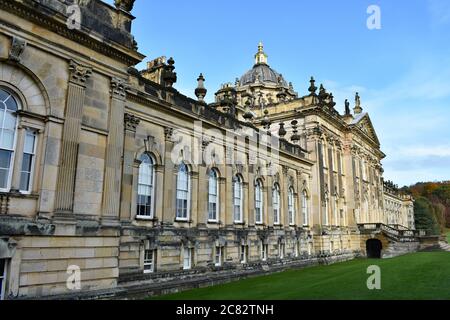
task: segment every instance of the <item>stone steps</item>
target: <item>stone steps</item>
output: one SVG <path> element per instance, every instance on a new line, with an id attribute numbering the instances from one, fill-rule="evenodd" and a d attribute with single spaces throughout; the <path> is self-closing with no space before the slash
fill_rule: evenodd
<path id="1" fill-rule="evenodd" d="M 439 247 L 443 250 L 445 251 L 450 252 L 450 244 L 447 243 L 443 241 L 440 241 L 439 243 Z"/>

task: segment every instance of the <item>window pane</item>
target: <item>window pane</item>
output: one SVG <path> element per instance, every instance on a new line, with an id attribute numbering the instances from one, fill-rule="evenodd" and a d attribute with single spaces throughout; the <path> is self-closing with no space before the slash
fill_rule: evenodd
<path id="1" fill-rule="evenodd" d="M 8 170 L 2 169 L 0 169 L 0 188 L 4 188 L 3 189 L 7 188 L 8 174 Z"/>
<path id="2" fill-rule="evenodd" d="M 24 147 L 24 153 L 34 154 L 35 135 L 35 133 L 33 132 L 27 131 L 25 138 Z"/>
<path id="3" fill-rule="evenodd" d="M 30 189 L 30 174 L 27 172 L 21 172 L 20 181 L 20 190 L 23 191 L 29 191 Z"/>
<path id="4" fill-rule="evenodd" d="M 7 169 L 9 169 L 10 165 L 10 161 L 12 152 L 10 151 L 4 150 L 0 150 L 0 168 Z"/>
<path id="5" fill-rule="evenodd" d="M 29 172 L 31 172 L 32 160 L 32 155 L 30 154 L 25 154 L 23 155 L 22 166 L 22 171 Z"/>
<path id="6" fill-rule="evenodd" d="M 0 89 L 0 101 L 4 101 L 8 98 L 10 94 L 4 90 Z"/>
<path id="7" fill-rule="evenodd" d="M 4 128 L 12 130 L 14 130 L 16 126 L 16 119 L 15 115 L 10 112 L 6 112 L 4 115 Z"/>
<path id="8" fill-rule="evenodd" d="M 3 129 L 2 140 L 1 138 L 1 143 L 0 147 L 7 149 L 13 149 L 14 141 L 14 131 L 11 130 Z"/>
<path id="9" fill-rule="evenodd" d="M 9 110 L 13 111 L 17 111 L 17 103 L 13 97 L 11 95 L 10 97 L 5 100 L 4 100 L 6 105 L 8 109 Z"/>

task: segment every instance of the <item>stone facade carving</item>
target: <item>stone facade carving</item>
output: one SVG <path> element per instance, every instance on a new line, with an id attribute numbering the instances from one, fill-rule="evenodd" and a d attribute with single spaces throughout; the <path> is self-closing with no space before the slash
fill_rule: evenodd
<path id="1" fill-rule="evenodd" d="M 125 113 L 124 117 L 125 129 L 128 130 L 135 132 L 136 132 L 137 126 L 139 125 L 140 121 L 140 119 L 134 115 L 129 113 Z"/>
<path id="2" fill-rule="evenodd" d="M 119 99 L 124 100 L 126 96 L 126 91 L 128 88 L 128 86 L 125 80 L 117 78 L 112 78 L 111 83 L 111 93 L 113 97 Z"/>
<path id="3" fill-rule="evenodd" d="M 21 58 L 22 55 L 27 45 L 26 41 L 22 39 L 15 36 L 13 36 L 11 44 L 11 46 L 9 54 L 9 59 L 15 62 L 20 62 Z"/>
<path id="4" fill-rule="evenodd" d="M 84 86 L 87 80 L 91 75 L 92 74 L 92 70 L 90 67 L 84 66 L 73 60 L 72 59 L 69 63 L 70 81 L 77 84 Z"/>

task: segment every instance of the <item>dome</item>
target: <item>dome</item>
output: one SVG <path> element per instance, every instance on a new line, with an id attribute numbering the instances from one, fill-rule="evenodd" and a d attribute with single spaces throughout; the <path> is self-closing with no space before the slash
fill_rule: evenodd
<path id="1" fill-rule="evenodd" d="M 240 79 L 240 86 L 248 85 L 249 84 L 253 84 L 259 81 L 259 82 L 277 85 L 281 81 L 282 86 L 288 87 L 288 85 L 284 78 L 277 72 L 264 63 L 260 63 L 253 66 L 254 67 L 243 75 Z"/>

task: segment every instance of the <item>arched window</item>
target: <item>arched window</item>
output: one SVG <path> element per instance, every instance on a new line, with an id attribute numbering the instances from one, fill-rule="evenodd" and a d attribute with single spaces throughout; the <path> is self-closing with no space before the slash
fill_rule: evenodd
<path id="1" fill-rule="evenodd" d="M 154 218 L 154 193 L 155 177 L 154 166 L 155 162 L 151 156 L 147 154 L 144 154 L 140 157 L 141 163 L 139 167 L 138 185 L 137 208 L 137 217 L 143 217 Z"/>
<path id="2" fill-rule="evenodd" d="M 180 220 L 189 220 L 190 212 L 190 180 L 188 167 L 183 163 L 180 163 L 178 170 L 177 181 L 176 204 L 176 218 Z"/>
<path id="3" fill-rule="evenodd" d="M 263 223 L 263 190 L 262 183 L 260 179 L 257 179 L 255 185 L 255 222 L 261 224 Z"/>
<path id="4" fill-rule="evenodd" d="M 273 188 L 273 192 L 272 196 L 273 200 L 273 210 L 274 218 L 273 216 L 274 221 L 274 224 L 280 224 L 280 189 L 278 184 L 275 184 Z"/>
<path id="5" fill-rule="evenodd" d="M 242 179 L 238 174 L 233 180 L 233 199 L 234 217 L 234 221 L 237 222 L 243 222 L 243 188 Z"/>
<path id="6" fill-rule="evenodd" d="M 308 208 L 308 196 L 306 190 L 304 190 L 302 194 L 302 206 L 303 224 L 305 225 L 309 225 Z"/>
<path id="7" fill-rule="evenodd" d="M 17 121 L 16 112 L 18 109 L 18 104 L 16 98 L 7 91 L 0 88 L 0 191 L 8 192 L 11 188 L 12 170 L 13 161 L 15 154 L 15 148 Z"/>
<path id="8" fill-rule="evenodd" d="M 294 189 L 291 187 L 290 186 L 288 193 L 288 209 L 289 223 L 290 225 L 294 225 L 295 223 L 295 200 Z"/>
<path id="9" fill-rule="evenodd" d="M 209 176 L 208 203 L 208 220 L 213 221 L 218 221 L 219 196 L 219 190 L 218 175 L 216 171 L 217 170 L 210 170 Z"/>

